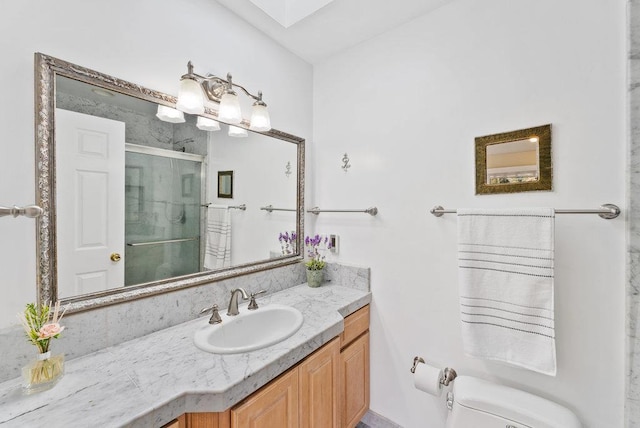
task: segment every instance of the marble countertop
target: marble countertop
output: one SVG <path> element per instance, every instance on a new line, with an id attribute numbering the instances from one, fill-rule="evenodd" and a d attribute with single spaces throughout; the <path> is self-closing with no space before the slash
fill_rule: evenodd
<path id="1" fill-rule="evenodd" d="M 247 353 L 224 355 L 211 354 L 197 349 L 193 343 L 193 335 L 197 328 L 207 323 L 208 316 L 203 317 L 66 362 L 65 375 L 53 389 L 28 396 L 23 394 L 20 378 L 0 383 L 0 427 L 51 426 L 91 426 L 110 427 L 131 426 L 158 427 L 186 412 L 212 412 L 226 410 L 245 398 L 342 332 L 344 327 L 343 317 L 371 302 L 371 293 L 337 285 L 327 285 L 317 288 L 311 288 L 304 284 L 257 299 L 260 305 L 267 305 L 272 302 L 292 306 L 301 311 L 304 317 L 304 324 L 293 336 L 273 346 Z M 240 310 L 246 310 L 246 304 L 240 306 Z"/>

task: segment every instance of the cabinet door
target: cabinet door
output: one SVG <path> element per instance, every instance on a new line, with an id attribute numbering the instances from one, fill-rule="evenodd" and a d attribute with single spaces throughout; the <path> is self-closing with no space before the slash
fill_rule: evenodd
<path id="1" fill-rule="evenodd" d="M 230 428 L 230 411 L 228 410 L 224 412 L 208 413 L 189 413 L 185 415 L 186 428 Z M 183 428 L 183 426 L 179 427 Z"/>
<path id="2" fill-rule="evenodd" d="M 340 398 L 341 426 L 347 428 L 355 427 L 367 411 L 369 407 L 369 333 L 368 331 L 343 349 L 340 355 L 340 373 L 341 377 L 340 382 Z"/>
<path id="3" fill-rule="evenodd" d="M 340 339 L 336 338 L 324 346 L 309 357 L 299 366 L 300 394 L 300 426 L 306 428 L 329 428 L 338 426 L 338 413 L 339 375 Z"/>
<path id="4" fill-rule="evenodd" d="M 248 427 L 255 428 L 297 428 L 299 415 L 298 384 L 298 368 L 294 368 L 253 395 L 241 404 L 231 410 L 231 428 L 244 428 Z"/>
<path id="5" fill-rule="evenodd" d="M 160 428 L 184 428 L 180 426 L 179 420 L 175 420 L 167 424 Z"/>

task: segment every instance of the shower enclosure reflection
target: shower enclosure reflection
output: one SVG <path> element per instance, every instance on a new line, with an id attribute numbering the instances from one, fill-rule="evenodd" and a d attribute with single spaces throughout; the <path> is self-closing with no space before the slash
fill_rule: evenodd
<path id="1" fill-rule="evenodd" d="M 201 219 L 202 205 L 200 192 L 203 173 L 203 156 L 191 155 L 159 149 L 148 149 L 142 150 L 128 145 L 125 157 L 125 272 L 124 285 L 131 285 L 149 282 L 199 272 L 202 265 L 201 246 L 202 228 Z"/>

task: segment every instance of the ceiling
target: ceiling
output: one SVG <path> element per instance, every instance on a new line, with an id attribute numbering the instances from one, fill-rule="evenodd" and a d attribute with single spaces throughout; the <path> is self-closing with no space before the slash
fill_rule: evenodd
<path id="1" fill-rule="evenodd" d="M 452 0 L 324 0 L 304 1 L 296 0 L 215 0 L 303 59 L 313 64 L 321 62 L 331 56 L 434 10 Z M 300 10 L 300 4 L 306 3 L 305 10 Z M 313 8 L 309 9 L 309 3 L 313 4 Z"/>

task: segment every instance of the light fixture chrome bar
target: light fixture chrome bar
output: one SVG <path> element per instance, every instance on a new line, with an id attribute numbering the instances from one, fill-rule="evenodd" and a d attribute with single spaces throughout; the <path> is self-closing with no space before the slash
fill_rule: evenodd
<path id="1" fill-rule="evenodd" d="M 295 212 L 296 210 L 297 209 L 278 208 L 271 206 L 273 205 L 267 205 L 269 206 L 261 207 L 260 206 L 260 210 L 264 210 L 269 212 L 278 211 L 284 211 Z"/>
<path id="2" fill-rule="evenodd" d="M 315 214 L 317 215 L 322 212 L 345 213 L 365 213 L 369 214 L 373 216 L 377 215 L 378 211 L 377 207 L 370 207 L 366 209 L 362 210 L 355 209 L 337 210 L 320 209 L 319 207 L 314 207 L 306 211 L 309 213 Z"/>
<path id="3" fill-rule="evenodd" d="M 598 209 L 555 209 L 555 214 L 597 214 L 604 219 L 612 219 L 616 218 L 620 215 L 621 211 L 617 205 L 611 204 L 604 204 Z M 457 209 L 445 209 L 441 206 L 436 206 L 430 210 L 430 213 L 437 217 L 443 216 L 444 214 L 457 213 Z"/>
<path id="4" fill-rule="evenodd" d="M 188 73 L 182 76 L 182 78 L 189 78 L 198 81 L 204 88 L 208 98 L 213 101 L 219 102 L 226 89 L 232 87 L 236 87 L 242 90 L 246 95 L 259 102 L 262 102 L 262 92 L 258 90 L 258 95 L 254 95 L 251 93 L 243 86 L 233 82 L 231 73 L 227 73 L 227 77 L 226 79 L 210 74 L 203 76 L 194 72 L 192 63 L 189 60 L 188 65 Z"/>
<path id="5" fill-rule="evenodd" d="M 246 204 L 242 204 L 237 206 L 230 206 L 232 205 L 226 206 L 222 205 L 218 206 L 214 206 L 214 204 L 210 203 L 201 205 L 202 207 L 206 207 L 214 209 L 240 209 L 238 210 L 246 211 Z"/>
<path id="6" fill-rule="evenodd" d="M 20 207 L 15 206 L 9 207 L 0 206 L 0 217 L 11 215 L 14 217 L 23 216 L 30 218 L 34 218 L 38 217 L 43 213 L 43 209 L 35 204 L 30 206 Z"/>
<path id="7" fill-rule="evenodd" d="M 167 240 L 155 241 L 144 242 L 134 243 L 127 243 L 127 246 L 133 247 L 144 246 L 157 245 L 171 243 L 185 242 L 198 240 L 201 238 L 197 237 L 194 237 L 190 238 L 184 238 Z"/>

